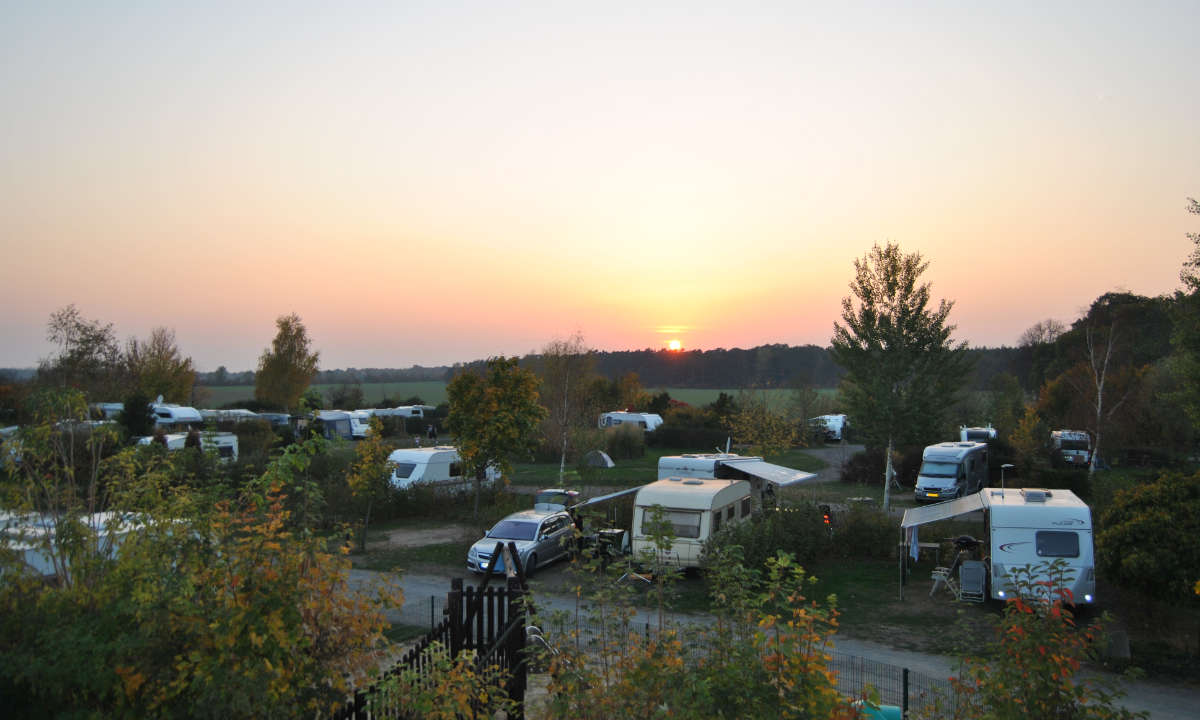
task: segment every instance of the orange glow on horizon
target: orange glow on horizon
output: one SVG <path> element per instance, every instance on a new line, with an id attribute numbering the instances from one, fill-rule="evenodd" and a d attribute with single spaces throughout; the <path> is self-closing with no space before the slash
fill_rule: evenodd
<path id="1" fill-rule="evenodd" d="M 668 349 L 672 351 L 678 351 L 682 350 L 682 344 L 680 340 L 676 339 L 671 339 L 668 344 Z"/>

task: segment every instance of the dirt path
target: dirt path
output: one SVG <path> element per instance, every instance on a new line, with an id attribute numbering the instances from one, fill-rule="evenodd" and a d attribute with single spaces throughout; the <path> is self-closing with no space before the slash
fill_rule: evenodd
<path id="1" fill-rule="evenodd" d="M 840 480 L 841 468 L 844 462 L 856 453 L 864 450 L 864 445 L 848 444 L 830 445 L 804 449 L 805 453 L 813 456 L 827 463 L 827 467 L 818 472 L 816 482 L 825 483 L 836 482 Z"/>

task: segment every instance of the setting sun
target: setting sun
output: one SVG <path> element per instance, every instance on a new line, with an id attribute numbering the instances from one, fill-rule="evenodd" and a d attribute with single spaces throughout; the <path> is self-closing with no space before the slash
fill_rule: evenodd
<path id="1" fill-rule="evenodd" d="M 682 344 L 678 339 L 674 339 L 669 341 L 668 345 L 668 349 L 674 351 L 678 351 L 682 349 Z"/>

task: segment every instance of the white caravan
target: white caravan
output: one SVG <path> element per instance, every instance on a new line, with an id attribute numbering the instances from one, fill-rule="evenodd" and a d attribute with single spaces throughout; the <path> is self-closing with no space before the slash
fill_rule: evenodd
<path id="1" fill-rule="evenodd" d="M 637 426 L 648 432 L 654 430 L 664 422 L 659 414 L 650 413 L 613 411 L 602 413 L 599 418 L 598 425 L 601 429 L 629 424 Z"/>
<path id="2" fill-rule="evenodd" d="M 848 420 L 846 414 L 830 414 L 811 418 L 808 422 L 817 430 L 823 433 L 825 440 L 836 442 L 841 442 L 844 438 L 845 431 L 849 426 Z"/>
<path id="3" fill-rule="evenodd" d="M 357 439 L 362 439 L 366 437 L 371 433 L 370 422 L 372 414 L 369 410 L 349 411 L 352 438 Z"/>
<path id="4" fill-rule="evenodd" d="M 1093 533 L 1090 508 L 1069 490 L 1019 489 L 991 489 L 978 494 L 932 506 L 905 510 L 901 529 L 914 531 L 921 524 L 949 519 L 980 510 L 984 515 L 990 597 L 999 600 L 1012 598 L 1016 589 L 1013 584 L 1014 570 L 1060 560 L 1066 563 L 1072 602 L 1078 606 L 1096 602 Z M 1028 578 L 1035 583 L 1052 579 L 1046 573 L 1034 573 Z M 909 537 L 910 546 L 916 538 Z"/>
<path id="5" fill-rule="evenodd" d="M 222 460 L 236 461 L 238 456 L 238 438 L 233 432 L 210 432 L 206 431 L 200 433 L 201 448 L 205 450 L 214 449 Z M 188 433 L 171 433 L 164 436 L 168 450 L 173 451 L 185 449 Z M 150 445 L 154 440 L 154 436 L 145 436 L 138 439 L 138 445 Z"/>
<path id="6" fill-rule="evenodd" d="M 972 427 L 960 426 L 960 442 L 987 442 L 996 439 L 997 433 L 994 427 L 990 425 L 986 427 Z"/>
<path id="7" fill-rule="evenodd" d="M 1052 446 L 1055 453 L 1059 454 L 1065 464 L 1083 467 L 1089 464 L 1091 455 L 1090 435 L 1086 431 L 1066 430 L 1055 430 L 1050 433 Z"/>
<path id="8" fill-rule="evenodd" d="M 674 477 L 686 477 L 706 479 L 742 480 L 750 483 L 756 502 L 760 506 L 765 495 L 769 499 L 776 489 L 815 479 L 815 474 L 797 470 L 765 462 L 762 457 L 741 455 L 730 453 L 690 453 L 681 455 L 660 457 L 658 465 L 658 480 Z"/>
<path id="9" fill-rule="evenodd" d="M 99 402 L 89 404 L 89 408 L 92 412 L 93 416 L 98 415 L 103 419 L 108 420 L 117 420 L 119 416 L 124 410 L 124 402 Z"/>
<path id="10" fill-rule="evenodd" d="M 433 406 L 423 405 L 413 405 L 411 406 L 399 406 L 392 408 L 387 408 L 373 409 L 369 411 L 372 415 L 383 417 L 424 417 L 425 413 L 437 409 Z"/>
<path id="11" fill-rule="evenodd" d="M 164 403 L 160 402 L 151 403 L 151 409 L 155 417 L 156 427 L 167 429 L 182 429 L 190 427 L 203 425 L 204 420 L 199 411 L 192 407 Z"/>
<path id="12" fill-rule="evenodd" d="M 744 481 L 673 477 L 648 484 L 638 490 L 635 498 L 632 531 L 632 551 L 635 558 L 642 558 L 647 553 L 658 554 L 649 532 L 655 506 L 662 506 L 664 518 L 672 526 L 674 537 L 672 548 L 661 557 L 661 562 L 682 568 L 699 567 L 702 562 L 703 544 L 723 527 L 743 522 L 749 518 L 754 510 L 750 483 Z"/>
<path id="13" fill-rule="evenodd" d="M 251 421 L 260 419 L 259 415 L 252 411 L 245 409 L 227 409 L 221 410 L 203 409 L 199 411 L 202 418 L 207 422 L 218 422 L 222 421 L 237 422 Z"/>
<path id="14" fill-rule="evenodd" d="M 917 503 L 929 501 L 938 502 L 975 493 L 986 485 L 988 477 L 988 447 L 986 443 L 976 442 L 947 442 L 925 447 L 913 497 Z"/>
<path id="15" fill-rule="evenodd" d="M 392 465 L 391 484 L 398 489 L 405 489 L 416 484 L 426 484 L 453 491 L 470 489 L 473 485 L 473 478 L 464 475 L 461 460 L 456 448 L 452 446 L 436 446 L 425 448 L 408 448 L 395 450 L 388 456 L 388 462 Z M 492 483 L 499 477 L 494 468 L 488 467 L 484 483 Z"/>

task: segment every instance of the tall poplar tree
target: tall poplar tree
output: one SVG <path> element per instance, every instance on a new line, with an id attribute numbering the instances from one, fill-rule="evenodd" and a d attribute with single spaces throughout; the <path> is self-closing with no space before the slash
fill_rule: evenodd
<path id="1" fill-rule="evenodd" d="M 934 310 L 930 308 L 930 285 L 918 281 L 928 264 L 919 253 L 904 254 L 897 244 L 875 245 L 864 257 L 854 261 L 855 275 L 850 285 L 852 294 L 842 300 L 842 323 L 835 322 L 831 344 L 834 359 L 846 372 L 840 389 L 855 429 L 869 447 L 887 447 L 883 508 L 887 509 L 894 472 L 891 457 L 896 445 L 923 444 L 940 439 L 938 433 L 971 367 L 965 343 L 954 344 L 950 336 L 955 327 L 946 322 L 954 302 L 942 299 Z"/>
<path id="2" fill-rule="evenodd" d="M 255 378 L 255 398 L 261 402 L 283 409 L 297 408 L 300 399 L 318 371 L 319 352 L 311 351 L 311 343 L 305 327 L 297 314 L 293 313 L 276 319 L 277 333 L 270 348 L 265 349 L 260 358 Z"/>

